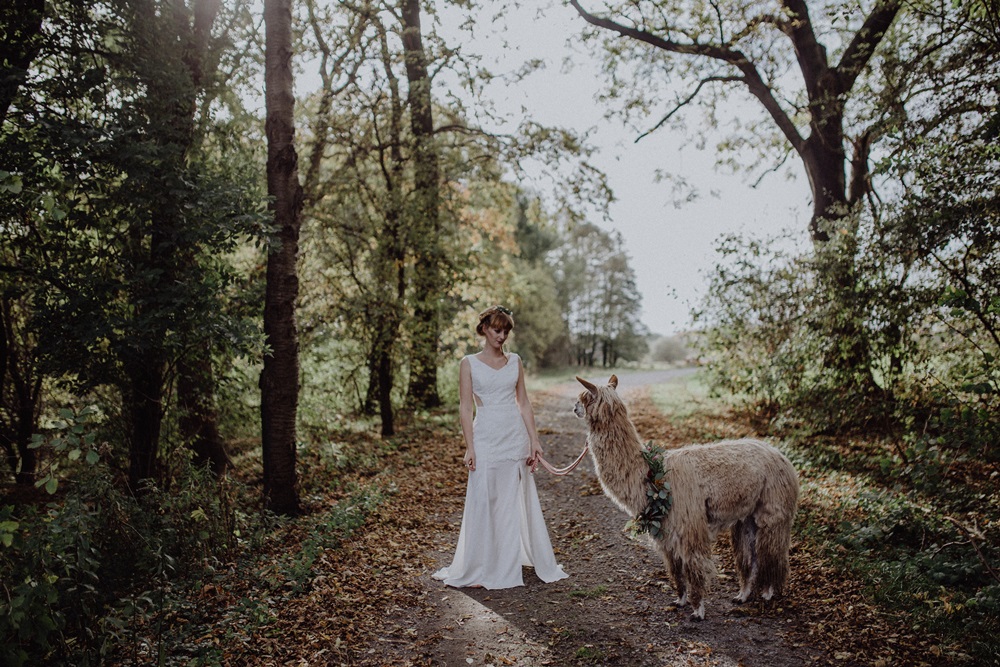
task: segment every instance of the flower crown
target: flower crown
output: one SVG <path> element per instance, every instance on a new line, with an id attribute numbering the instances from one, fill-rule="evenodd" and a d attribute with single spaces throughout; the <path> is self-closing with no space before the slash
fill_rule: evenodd
<path id="1" fill-rule="evenodd" d="M 513 317 L 513 311 L 501 305 L 494 305 L 483 311 L 480 315 L 480 321 L 483 321 L 490 317 L 498 312 L 503 314 L 511 318 Z"/>
<path id="2" fill-rule="evenodd" d="M 481 328 L 495 317 L 501 314 L 507 317 L 506 327 L 508 330 L 513 327 L 513 311 L 503 306 L 497 305 L 489 307 L 480 313 L 479 318 L 479 323 L 476 328 L 476 332 L 480 335 L 483 335 Z"/>

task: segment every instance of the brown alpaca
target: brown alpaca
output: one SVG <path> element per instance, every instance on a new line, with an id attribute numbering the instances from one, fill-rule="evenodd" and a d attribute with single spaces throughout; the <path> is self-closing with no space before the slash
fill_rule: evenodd
<path id="1" fill-rule="evenodd" d="M 745 439 L 686 446 L 664 452 L 663 460 L 673 501 L 659 536 L 652 540 L 675 584 L 679 605 L 691 604 L 696 621 L 704 618 L 704 595 L 715 567 L 710 553 L 718 533 L 730 528 L 740 588 L 734 602 L 745 602 L 756 592 L 766 601 L 781 593 L 787 579 L 790 531 L 796 510 L 799 489 L 796 471 L 786 457 L 774 447 L 760 440 Z M 637 516 L 646 507 L 648 467 L 642 455 L 643 447 L 626 407 L 616 392 L 617 378 L 612 375 L 608 385 L 600 387 L 576 377 L 584 387 L 574 412 L 587 421 L 589 431 L 587 440 L 604 493 L 630 516 Z"/>

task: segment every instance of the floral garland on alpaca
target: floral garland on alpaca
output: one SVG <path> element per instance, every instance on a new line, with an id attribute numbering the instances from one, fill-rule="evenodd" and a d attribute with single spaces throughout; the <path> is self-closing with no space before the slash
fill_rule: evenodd
<path id="1" fill-rule="evenodd" d="M 647 504 L 643 511 L 634 518 L 627 522 L 626 528 L 634 538 L 641 533 L 648 533 L 651 537 L 656 538 L 661 534 L 663 522 L 670 510 L 672 503 L 672 496 L 669 482 L 665 481 L 666 471 L 663 464 L 663 457 L 664 449 L 649 442 L 645 444 L 642 454 L 649 469 L 647 476 Z"/>

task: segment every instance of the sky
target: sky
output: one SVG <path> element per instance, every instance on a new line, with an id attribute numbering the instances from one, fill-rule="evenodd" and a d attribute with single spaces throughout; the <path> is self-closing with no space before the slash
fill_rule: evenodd
<path id="1" fill-rule="evenodd" d="M 500 111 L 509 113 L 513 119 L 526 115 L 545 125 L 592 131 L 591 141 L 600 151 L 591 161 L 606 174 L 616 198 L 607 221 L 596 214 L 590 221 L 609 231 L 621 232 L 642 297 L 642 320 L 653 334 L 671 335 L 691 328 L 690 310 L 704 294 L 708 273 L 716 263 L 714 249 L 717 238 L 728 233 L 750 233 L 764 237 L 788 229 L 805 232 L 809 208 L 808 184 L 804 176 L 790 180 L 781 174 L 771 174 L 755 189 L 744 177 L 714 170 L 715 156 L 710 148 L 701 151 L 691 146 L 680 148 L 686 138 L 666 128 L 635 143 L 636 132 L 623 127 L 622 120 L 605 120 L 603 107 L 595 100 L 601 85 L 598 56 L 589 55 L 577 39 L 585 24 L 572 7 L 555 5 L 539 13 L 535 8 L 541 2 L 525 2 L 521 8 L 508 11 L 506 31 L 497 26 L 481 31 L 473 43 L 443 15 L 442 33 L 449 44 L 465 43 L 464 49 L 483 54 L 490 69 L 498 72 L 518 70 L 520 64 L 531 58 L 543 58 L 547 67 L 514 86 L 496 83 L 486 92 Z M 703 194 L 697 201 L 675 208 L 668 184 L 654 182 L 656 169 L 669 169 L 682 173 Z M 486 2 L 480 25 L 489 25 L 490 2 Z M 563 61 L 569 57 L 572 64 L 569 72 Z"/>

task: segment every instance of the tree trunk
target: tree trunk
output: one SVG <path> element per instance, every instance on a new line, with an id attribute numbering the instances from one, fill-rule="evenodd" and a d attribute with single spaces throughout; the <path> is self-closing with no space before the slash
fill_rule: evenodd
<path id="1" fill-rule="evenodd" d="M 134 42 L 139 50 L 137 61 L 141 65 L 136 72 L 148 90 L 143 103 L 148 122 L 148 136 L 156 146 L 160 159 L 159 169 L 136 175 L 137 198 L 145 204 L 149 223 L 134 221 L 130 234 L 134 319 L 132 350 L 126 351 L 127 403 L 125 411 L 129 416 L 130 484 L 134 492 L 140 489 L 143 479 L 156 477 L 161 424 L 166 410 L 163 401 L 171 353 L 169 340 L 171 332 L 178 332 L 183 339 L 193 334 L 169 314 L 179 311 L 182 297 L 175 295 L 183 277 L 196 280 L 199 273 L 196 250 L 185 242 L 184 198 L 174 193 L 185 188 L 184 178 L 194 141 L 197 97 L 202 81 L 201 60 L 210 28 L 218 7 L 216 0 L 200 0 L 195 3 L 194 26 L 183 2 L 169 6 L 169 13 L 151 1 L 132 3 Z M 189 405 L 210 403 L 205 397 L 191 397 L 190 392 L 204 387 L 204 380 L 185 378 L 185 400 Z"/>
<path id="2" fill-rule="evenodd" d="M 162 397 L 166 363 L 161 347 L 155 342 L 152 347 L 137 352 L 125 366 L 128 379 L 129 394 L 126 398 L 126 421 L 128 426 L 130 459 L 129 472 L 129 486 L 133 493 L 140 492 L 144 480 L 155 479 L 157 471 L 157 457 L 163 413 Z"/>
<path id="3" fill-rule="evenodd" d="M 265 74 L 266 130 L 268 144 L 267 179 L 278 242 L 268 251 L 264 313 L 264 331 L 269 352 L 265 357 L 260 382 L 265 504 L 276 513 L 292 515 L 300 512 L 296 470 L 296 424 L 299 383 L 298 339 L 296 319 L 296 303 L 298 295 L 297 259 L 302 201 L 302 190 L 298 180 L 297 154 L 294 145 L 294 106 L 292 62 L 292 23 L 291 0 L 264 0 L 265 34 Z"/>
<path id="4" fill-rule="evenodd" d="M 841 121 L 835 124 L 836 129 L 828 128 L 820 134 L 814 131 L 804 144 L 800 154 L 808 178 L 813 201 L 813 209 L 809 224 L 810 234 L 815 244 L 823 244 L 830 241 L 832 228 L 847 218 L 849 213 L 849 207 L 846 188 L 845 167 L 846 155 L 843 148 L 844 137 L 841 128 L 842 119 L 824 118 L 820 122 L 834 124 L 835 119 Z"/>
<path id="5" fill-rule="evenodd" d="M 29 67 L 41 48 L 41 31 L 45 8 L 45 0 L 17 0 L 10 2 L 4 2 L 0 11 L 0 71 L 0 125 L 2 125 L 20 86 L 26 80 Z"/>
<path id="6" fill-rule="evenodd" d="M 185 342 L 193 351 L 179 361 L 177 368 L 177 395 L 180 412 L 179 425 L 182 440 L 192 448 L 196 465 L 208 465 L 217 477 L 224 474 L 230 462 L 219 428 L 215 394 L 216 385 L 211 344 L 200 331 L 193 331 L 188 328 L 182 332 Z M 191 80 L 191 96 L 178 105 L 176 122 L 186 143 L 184 150 L 187 156 L 194 147 L 195 119 L 197 108 L 197 93 L 203 90 L 208 73 L 205 69 L 212 29 L 220 8 L 221 0 L 194 0 L 192 18 L 184 11 L 177 11 L 175 18 L 178 36 L 186 46 L 182 58 L 184 66 Z M 202 273 L 197 254 L 197 248 L 186 246 L 180 250 L 178 260 L 183 274 L 195 282 Z"/>
<path id="7" fill-rule="evenodd" d="M 214 395 L 215 381 L 210 351 L 207 344 L 202 344 L 200 348 L 179 362 L 177 370 L 177 386 L 178 406 L 180 411 L 179 426 L 182 438 L 193 450 L 195 464 L 200 467 L 207 466 L 216 477 L 223 476 L 231 462 L 218 426 L 218 413 Z"/>
<path id="8" fill-rule="evenodd" d="M 389 48 L 387 31 L 378 23 L 383 66 L 387 79 L 390 97 L 390 127 L 388 139 L 389 164 L 385 171 L 385 177 L 388 200 L 384 221 L 373 256 L 372 274 L 374 295 L 372 304 L 373 342 L 369 357 L 369 388 L 366 404 L 372 415 L 377 404 L 381 420 L 381 434 L 386 437 L 395 434 L 394 411 L 392 403 L 392 391 L 395 379 L 393 364 L 394 348 L 399 332 L 406 295 L 405 249 L 402 196 L 401 189 L 404 181 L 403 136 L 403 104 L 399 90 L 398 80 L 393 70 L 393 58 Z"/>
<path id="9" fill-rule="evenodd" d="M 29 447 L 33 434 L 37 432 L 40 408 L 41 377 L 34 363 L 34 350 L 26 349 L 31 343 L 24 339 L 18 340 L 15 310 L 10 298 L 3 296 L 0 300 L 0 399 L 3 403 L 3 411 L 7 419 L 0 430 L 0 434 L 11 470 L 15 472 L 16 484 L 29 485 L 34 483 L 37 466 L 37 450 Z"/>
<path id="10" fill-rule="evenodd" d="M 431 81 L 422 44 L 419 0 L 403 0 L 401 10 L 404 59 L 409 89 L 408 98 L 413 138 L 414 188 L 413 217 L 411 227 L 415 262 L 413 278 L 414 318 L 408 398 L 411 405 L 419 407 L 433 407 L 440 404 L 437 386 L 438 345 L 440 336 L 439 305 L 442 294 L 443 260 L 440 237 L 440 223 L 439 160 L 434 140 Z"/>

